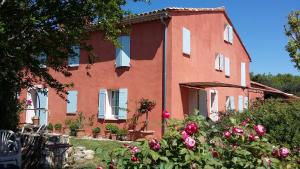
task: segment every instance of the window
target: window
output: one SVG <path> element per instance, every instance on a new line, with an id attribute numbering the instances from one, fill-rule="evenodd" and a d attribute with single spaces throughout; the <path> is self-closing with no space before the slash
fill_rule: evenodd
<path id="1" fill-rule="evenodd" d="M 224 69 L 224 56 L 222 54 L 218 53 L 216 56 L 215 61 L 215 69 L 221 71 L 225 70 Z"/>
<path id="2" fill-rule="evenodd" d="M 80 60 L 80 46 L 78 45 L 74 46 L 71 47 L 71 48 L 73 52 L 69 57 L 68 60 L 68 66 L 71 67 L 75 67 L 79 66 Z"/>
<path id="3" fill-rule="evenodd" d="M 127 104 L 128 90 L 125 88 L 120 88 L 122 89 L 114 90 L 100 89 L 99 94 L 99 98 L 98 117 L 100 119 L 105 119 L 114 120 L 119 119 L 123 120 L 127 119 Z"/>
<path id="4" fill-rule="evenodd" d="M 234 110 L 235 109 L 234 96 L 226 96 L 226 110 L 231 111 L 229 110 Z"/>
<path id="5" fill-rule="evenodd" d="M 241 65 L 241 86 L 245 87 L 246 85 L 246 67 L 245 62 L 242 62 Z"/>
<path id="6" fill-rule="evenodd" d="M 118 116 L 119 108 L 119 91 L 117 90 L 115 91 L 110 91 L 110 93 L 109 93 L 111 97 L 110 98 L 111 107 L 112 111 L 112 116 Z"/>
<path id="7" fill-rule="evenodd" d="M 130 36 L 121 36 L 117 38 L 120 45 L 120 48 L 116 48 L 116 67 L 130 67 Z"/>
<path id="8" fill-rule="evenodd" d="M 78 92 L 74 90 L 70 91 L 68 91 L 67 100 L 68 100 L 67 107 L 67 113 L 76 113 L 77 111 L 77 94 Z"/>
<path id="9" fill-rule="evenodd" d="M 225 57 L 225 75 L 226 77 L 230 77 L 230 61 L 228 57 Z"/>
<path id="10" fill-rule="evenodd" d="M 183 39 L 182 44 L 183 42 L 183 53 L 189 55 L 190 55 L 191 51 L 190 42 L 191 44 L 190 39 L 191 39 L 190 35 L 190 32 L 187 28 L 183 27 L 182 31 Z"/>
<path id="11" fill-rule="evenodd" d="M 46 68 L 46 65 L 47 57 L 46 53 L 42 52 L 38 57 L 38 59 L 40 63 L 40 68 Z"/>
<path id="12" fill-rule="evenodd" d="M 233 42 L 233 30 L 232 26 L 228 25 L 230 24 L 225 24 L 224 35 L 224 39 L 227 43 L 228 42 L 232 44 Z"/>

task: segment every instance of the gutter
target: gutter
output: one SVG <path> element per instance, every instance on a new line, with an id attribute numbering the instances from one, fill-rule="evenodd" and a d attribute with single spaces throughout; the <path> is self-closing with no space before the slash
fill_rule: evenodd
<path id="1" fill-rule="evenodd" d="M 163 111 L 167 110 L 166 109 L 167 91 L 167 40 L 168 28 L 166 22 L 164 20 L 165 17 L 168 17 L 168 13 L 164 13 L 164 16 L 161 16 L 160 18 L 162 25 L 163 23 L 164 29 L 163 47 Z M 166 127 L 166 119 L 163 118 L 162 121 L 162 134 L 164 134 Z"/>

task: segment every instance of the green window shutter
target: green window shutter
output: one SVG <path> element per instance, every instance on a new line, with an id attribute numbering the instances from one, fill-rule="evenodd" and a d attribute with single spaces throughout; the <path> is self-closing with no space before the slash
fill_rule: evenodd
<path id="1" fill-rule="evenodd" d="M 67 109 L 67 113 L 76 113 L 77 111 L 77 96 L 78 92 L 74 90 L 70 91 L 68 91 L 67 100 L 68 98 Z"/>
<path id="2" fill-rule="evenodd" d="M 98 102 L 99 100 L 98 107 L 98 119 L 105 119 L 106 105 L 106 98 L 107 90 L 105 89 L 100 89 L 99 94 L 99 98 Z"/>
<path id="3" fill-rule="evenodd" d="M 123 120 L 127 119 L 127 112 L 128 96 L 128 89 L 126 88 L 122 88 L 120 89 L 119 90 L 119 110 L 118 119 L 122 119 Z"/>

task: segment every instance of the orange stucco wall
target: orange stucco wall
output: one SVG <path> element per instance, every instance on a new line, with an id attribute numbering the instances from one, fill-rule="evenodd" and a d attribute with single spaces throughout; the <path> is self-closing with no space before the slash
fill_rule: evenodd
<path id="1" fill-rule="evenodd" d="M 224 41 L 223 35 L 224 29 L 224 25 L 229 22 L 223 12 L 211 12 L 207 13 L 203 12 L 185 12 L 187 13 L 181 12 L 179 13 L 174 13 L 171 22 L 172 25 L 171 30 L 171 45 L 168 47 L 171 48 L 171 65 L 171 72 L 169 73 L 171 86 L 170 84 L 169 89 L 171 93 L 170 110 L 175 118 L 183 118 L 184 114 L 187 110 L 182 102 L 184 102 L 185 94 L 180 89 L 179 83 L 196 82 L 220 82 L 239 85 L 241 84 L 241 69 L 240 65 L 242 61 L 246 63 L 246 80 L 247 86 L 250 86 L 249 66 L 250 60 L 235 32 L 234 35 L 233 44 L 230 44 Z M 221 53 L 230 59 L 230 72 L 231 74 L 229 78 L 225 77 L 224 71 L 222 72 L 216 71 L 214 67 L 216 53 Z M 225 102 L 226 96 L 233 96 L 237 99 L 238 95 L 246 95 L 244 91 L 239 88 L 221 88 L 219 94 L 219 108 L 225 106 Z M 182 27 L 189 29 L 191 34 L 191 55 L 184 55 L 182 51 Z"/>
<path id="2" fill-rule="evenodd" d="M 98 97 L 100 88 L 111 89 L 128 88 L 128 110 L 129 108 L 128 118 L 130 118 L 137 108 L 137 102 L 143 97 L 156 101 L 156 106 L 152 111 L 149 117 L 150 122 L 149 129 L 156 131 L 156 135 L 160 135 L 162 119 L 161 120 L 162 104 L 162 77 L 163 27 L 159 20 L 151 22 L 143 23 L 133 25 L 131 29 L 131 55 L 130 68 L 115 68 L 115 47 L 109 42 L 103 40 L 103 36 L 99 33 L 92 33 L 89 42 L 94 48 L 93 52 L 97 55 L 95 63 L 87 71 L 88 59 L 87 52 L 81 50 L 80 63 L 79 67 L 69 69 L 72 74 L 70 77 L 65 77 L 61 74 L 51 71 L 56 79 L 64 83 L 74 82 L 74 90 L 78 90 L 77 110 L 83 112 L 86 118 L 95 115 L 94 126 L 86 126 L 86 130 L 90 133 L 92 128 L 99 125 L 102 129 L 102 133 L 104 130 L 105 122 L 119 124 L 123 127 L 127 121 L 105 121 L 97 119 L 98 111 Z M 66 114 L 67 104 L 64 100 L 59 97 L 53 89 L 50 89 L 48 93 L 48 107 L 49 111 L 48 118 L 48 122 L 54 124 L 59 122 L 63 124 L 67 117 L 73 117 L 75 116 Z M 21 113 L 21 120 L 25 121 L 24 117 L 25 113 Z M 26 92 L 23 92 L 23 98 L 26 98 Z M 141 120 L 146 119 L 144 115 Z"/>
<path id="3" fill-rule="evenodd" d="M 115 49 L 111 43 L 103 40 L 103 36 L 99 33 L 92 33 L 89 42 L 94 48 L 94 52 L 97 56 L 95 63 L 87 70 L 88 58 L 86 51 L 81 51 L 80 66 L 76 68 L 69 69 L 73 76 L 66 77 L 53 71 L 51 71 L 55 78 L 64 83 L 75 82 L 74 90 L 78 91 L 77 109 L 85 114 L 86 118 L 95 115 L 94 123 L 93 127 L 85 127 L 89 133 L 94 126 L 100 126 L 104 132 L 105 123 L 116 123 L 123 127 L 126 123 L 125 121 L 105 121 L 97 119 L 98 105 L 98 93 L 100 88 L 113 89 L 124 88 L 128 88 L 128 107 L 129 111 L 128 116 L 130 118 L 137 108 L 137 101 L 143 97 L 156 101 L 156 106 L 149 116 L 149 129 L 154 130 L 157 137 L 161 136 L 161 126 L 162 121 L 161 114 L 162 110 L 163 90 L 163 33 L 164 29 L 162 23 L 158 20 L 131 25 L 131 68 L 115 69 Z M 250 86 L 249 67 L 249 58 L 241 43 L 235 33 L 232 45 L 224 42 L 223 37 L 224 26 L 228 21 L 223 12 L 191 12 L 182 12 L 178 13 L 172 13 L 172 18 L 168 20 L 167 59 L 167 105 L 166 109 L 171 112 L 173 118 L 182 118 L 188 113 L 188 90 L 179 86 L 180 83 L 194 82 L 220 82 L 238 85 L 241 83 L 241 70 L 240 66 L 241 62 L 246 62 L 246 78 L 247 86 Z M 59 122 L 63 124 L 66 118 L 75 116 L 66 114 L 66 102 L 56 95 L 54 89 L 49 89 L 48 100 L 48 104 L 49 113 L 48 122 L 55 123 Z M 223 111 L 225 107 L 226 96 L 235 96 L 235 107 L 238 108 L 238 95 L 247 96 L 247 91 L 240 88 L 235 88 L 217 87 L 215 88 L 206 88 L 207 91 L 213 89 L 218 91 L 219 105 L 219 110 Z M 216 71 L 214 67 L 216 53 L 221 53 L 230 58 L 230 69 L 231 75 L 228 79 L 223 72 Z M 191 54 L 188 56 L 182 54 L 182 27 L 188 28 L 191 33 Z M 25 113 L 21 113 L 21 123 L 24 118 Z M 26 92 L 24 91 L 21 96 L 26 99 Z M 146 118 L 142 117 L 141 121 Z"/>

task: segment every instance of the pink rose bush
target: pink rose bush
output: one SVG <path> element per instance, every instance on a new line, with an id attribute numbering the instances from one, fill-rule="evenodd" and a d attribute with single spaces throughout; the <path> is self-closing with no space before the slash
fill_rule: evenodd
<path id="1" fill-rule="evenodd" d="M 162 117 L 166 119 L 169 119 L 170 117 L 170 113 L 168 111 L 164 110 L 162 114 Z"/>
<path id="2" fill-rule="evenodd" d="M 170 168 L 252 168 L 284 168 L 288 165 L 294 168 L 299 167 L 300 155 L 297 157 L 288 149 L 284 147 L 275 148 L 268 140 L 265 136 L 267 131 L 263 125 L 259 124 L 255 124 L 255 120 L 246 119 L 241 122 L 234 120 L 226 126 L 219 127 L 216 123 L 204 121 L 206 120 L 199 116 L 188 117 L 183 121 L 170 120 L 165 134 L 161 140 L 153 139 L 141 142 L 134 146 L 128 145 L 124 145 L 121 151 L 117 151 L 117 155 L 114 156 L 118 162 L 114 164 L 119 168 Z M 163 117 L 169 117 L 168 115 Z M 249 167 L 249 165 L 254 167 Z"/>

